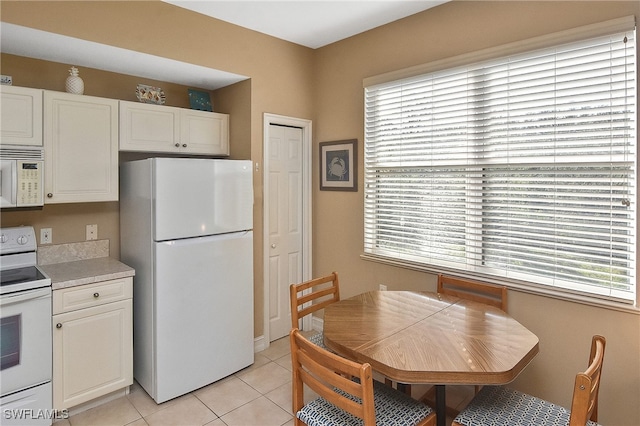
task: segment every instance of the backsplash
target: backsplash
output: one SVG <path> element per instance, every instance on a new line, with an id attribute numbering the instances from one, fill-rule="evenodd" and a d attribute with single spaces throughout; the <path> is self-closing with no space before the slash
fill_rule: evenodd
<path id="1" fill-rule="evenodd" d="M 84 260 L 109 256 L 109 239 L 97 240 L 74 243 L 70 243 L 54 245 L 38 246 L 37 253 L 38 264 L 43 265 Z"/>

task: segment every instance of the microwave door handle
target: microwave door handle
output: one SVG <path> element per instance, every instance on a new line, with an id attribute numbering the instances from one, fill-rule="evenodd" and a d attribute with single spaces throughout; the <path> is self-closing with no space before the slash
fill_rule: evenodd
<path id="1" fill-rule="evenodd" d="M 18 187 L 17 176 L 18 172 L 17 167 L 17 162 L 12 162 L 10 172 L 10 186 L 9 184 L 10 201 L 13 206 L 17 206 L 17 199 Z"/>
<path id="2" fill-rule="evenodd" d="M 12 164 L 11 183 L 11 202 L 12 204 L 17 206 L 17 201 L 19 189 L 18 186 L 18 176 L 19 170 L 18 172 L 17 162 L 16 162 Z"/>

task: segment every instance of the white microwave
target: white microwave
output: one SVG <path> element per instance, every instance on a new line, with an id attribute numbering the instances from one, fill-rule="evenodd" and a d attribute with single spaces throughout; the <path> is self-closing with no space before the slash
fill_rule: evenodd
<path id="1" fill-rule="evenodd" d="M 0 150 L 0 208 L 9 208 L 43 206 L 44 202 L 44 153 L 42 148 L 20 147 L 9 147 L 2 146 Z"/>

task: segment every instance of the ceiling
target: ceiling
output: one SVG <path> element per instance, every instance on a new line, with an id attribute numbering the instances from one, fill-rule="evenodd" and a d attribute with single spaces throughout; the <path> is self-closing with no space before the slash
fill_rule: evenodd
<path id="1" fill-rule="evenodd" d="M 349 0 L 345 1 L 323 0 L 274 1 L 268 0 L 162 0 L 168 3 L 285 40 L 315 49 L 414 14 L 444 3 L 449 0 Z"/>
<path id="2" fill-rule="evenodd" d="M 304 46 L 318 48 L 444 3 L 449 0 L 353 0 L 341 1 L 319 0 L 260 1 L 252 0 L 163 0 L 168 3 Z M 250 78 L 245 76 L 88 41 L 3 22 L 0 26 L 0 51 L 4 53 L 120 73 L 210 90 L 214 90 Z"/>

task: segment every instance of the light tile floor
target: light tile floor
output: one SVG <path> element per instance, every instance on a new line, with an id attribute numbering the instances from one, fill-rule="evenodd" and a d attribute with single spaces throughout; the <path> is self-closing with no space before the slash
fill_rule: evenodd
<path id="1" fill-rule="evenodd" d="M 163 425 L 176 426 L 267 426 L 294 425 L 291 404 L 291 362 L 288 336 L 271 343 L 269 348 L 255 355 L 255 361 L 253 365 L 215 383 L 161 404 L 157 404 L 135 381 L 128 395 L 56 422 L 54 426 L 159 426 Z M 473 393 L 472 387 L 447 387 L 447 405 L 459 407 L 467 404 Z M 415 396 L 422 395 L 426 389 L 420 386 L 413 385 L 411 393 Z M 313 392 L 305 390 L 305 400 L 314 398 Z"/>

